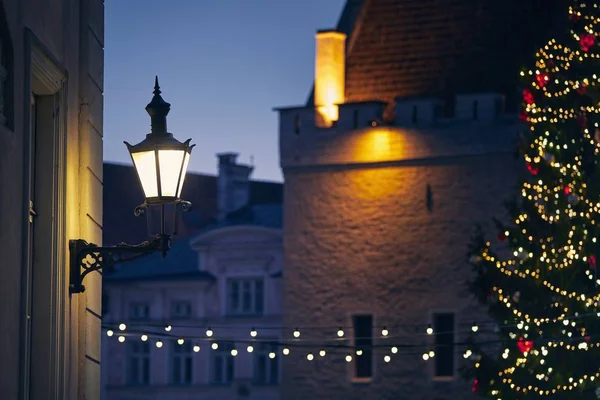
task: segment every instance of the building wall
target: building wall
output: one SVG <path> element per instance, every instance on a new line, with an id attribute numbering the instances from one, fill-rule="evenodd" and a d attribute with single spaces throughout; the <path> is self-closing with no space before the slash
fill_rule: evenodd
<path id="1" fill-rule="evenodd" d="M 28 390 L 32 399 L 94 399 L 99 397 L 101 282 L 96 275 L 86 278 L 86 294 L 68 296 L 68 239 L 80 238 L 101 244 L 102 198 L 102 136 L 104 5 L 102 0 L 1 0 L 0 14 L 4 13 L 7 28 L 2 34 L 11 43 L 12 51 L 9 67 L 12 91 L 5 101 L 11 105 L 10 125 L 0 126 L 0 188 L 0 213 L 1 269 L 3 278 L 0 283 L 3 300 L 0 305 L 0 320 L 5 327 L 0 334 L 0 397 L 7 399 L 23 398 Z M 38 119 L 38 150 L 33 147 L 30 132 L 30 91 L 37 95 Z M 33 205 L 39 215 L 29 224 L 29 201 L 34 185 L 37 192 Z M 28 252 L 28 233 L 31 226 L 36 252 Z M 40 231 L 53 233 L 40 238 Z M 36 174 L 37 184 L 33 184 L 32 174 Z M 39 259 L 43 255 L 50 255 L 45 261 Z M 26 345 L 30 331 L 30 347 Z M 37 169 L 30 168 L 36 160 Z"/>
<path id="2" fill-rule="evenodd" d="M 420 345 L 416 351 L 392 354 L 388 347 L 374 354 L 374 377 L 370 383 L 354 383 L 351 378 L 352 363 L 345 363 L 343 353 L 310 363 L 299 353 L 283 359 L 282 397 L 286 399 L 417 399 L 422 400 L 468 398 L 471 386 L 456 375 L 452 381 L 435 382 L 432 375 L 432 363 L 423 361 L 422 354 L 433 344 L 424 332 L 433 311 L 455 311 L 458 326 L 468 330 L 473 321 L 487 320 L 465 287 L 471 270 L 466 259 L 468 243 L 476 223 L 482 222 L 489 226 L 492 216 L 504 216 L 503 201 L 512 195 L 516 186 L 516 161 L 510 145 L 520 127 L 509 119 L 493 118 L 483 121 L 423 121 L 422 126 L 402 127 L 402 120 L 392 127 L 320 130 L 308 127 L 297 134 L 290 129 L 286 116 L 303 110 L 282 111 L 280 119 L 280 157 L 285 179 L 284 236 L 284 326 L 323 326 L 304 338 L 320 341 L 335 339 L 337 326 L 350 327 L 352 314 L 370 313 L 374 318 L 374 345 Z M 383 338 L 380 333 L 383 326 L 390 327 L 390 338 Z M 390 364 L 383 361 L 384 354 L 392 355 Z M 466 337 L 459 334 L 455 341 L 459 342 Z M 462 358 L 458 347 L 456 360 Z M 338 121 L 338 126 L 344 126 L 346 121 Z M 353 345 L 347 338 L 343 343 Z M 423 330 L 415 331 L 415 324 Z"/>
<path id="3" fill-rule="evenodd" d="M 109 312 L 104 323 L 116 327 L 123 321 L 128 325 L 127 332 L 136 332 L 126 338 L 125 344 L 118 342 L 118 329 L 112 337 L 103 336 L 106 361 L 103 378 L 106 400 L 185 400 L 198 398 L 220 400 L 238 400 L 238 387 L 243 384 L 250 390 L 247 399 L 279 400 L 279 385 L 256 386 L 252 384 L 254 356 L 246 351 L 247 344 L 237 344 L 236 349 L 240 352 L 235 358 L 235 371 L 233 383 L 225 385 L 211 384 L 211 340 L 205 337 L 206 327 L 212 327 L 214 340 L 250 340 L 250 328 L 259 326 L 257 339 L 279 340 L 281 332 L 281 279 L 270 276 L 275 273 L 281 273 L 283 255 L 280 230 L 249 226 L 237 226 L 218 229 L 190 238 L 190 246 L 198 255 L 195 264 L 189 267 L 210 273 L 216 279 L 170 279 L 168 275 L 161 279 L 105 283 Z M 259 277 L 264 278 L 264 314 L 260 316 L 232 316 L 227 313 L 226 279 L 236 277 L 244 278 Z M 166 334 L 164 327 L 172 323 L 171 338 L 165 338 L 163 348 L 156 348 L 156 337 L 151 339 L 150 380 L 147 385 L 132 386 L 127 377 L 128 359 L 126 345 L 128 341 L 139 340 L 141 333 L 158 332 Z M 202 349 L 193 355 L 193 376 L 191 384 L 181 385 L 171 383 L 171 347 L 179 336 L 197 338 L 192 342 Z M 172 300 L 189 300 L 192 306 L 191 318 L 184 320 L 173 320 L 170 314 Z M 129 316 L 130 303 L 146 302 L 149 306 L 150 315 L 148 321 L 131 321 Z M 177 257 L 177 253 L 173 252 L 167 257 Z"/>

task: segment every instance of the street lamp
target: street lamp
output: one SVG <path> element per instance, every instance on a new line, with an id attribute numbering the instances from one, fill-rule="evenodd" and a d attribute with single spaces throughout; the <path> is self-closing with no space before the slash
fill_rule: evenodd
<path id="1" fill-rule="evenodd" d="M 118 263 L 129 261 L 159 251 L 165 256 L 170 247 L 171 235 L 176 233 L 175 224 L 179 210 L 186 211 L 191 207 L 191 203 L 180 198 L 192 149 L 195 145 L 190 145 L 191 138 L 182 143 L 174 138 L 172 133 L 168 133 L 166 118 L 170 110 L 170 104 L 164 101 L 156 77 L 153 98 L 145 108 L 151 118 L 151 131 L 142 142 L 134 145 L 125 142 L 132 159 L 145 198 L 144 202 L 134 210 L 136 216 L 149 215 L 148 207 L 158 207 L 160 212 L 160 233 L 156 234 L 152 240 L 135 245 L 121 243 L 114 246 L 101 247 L 81 239 L 69 240 L 70 256 L 70 293 L 81 293 L 86 290 L 82 283 L 85 276 L 90 273 Z M 165 208 L 167 204 L 172 204 L 174 226 L 172 232 L 165 232 Z"/>

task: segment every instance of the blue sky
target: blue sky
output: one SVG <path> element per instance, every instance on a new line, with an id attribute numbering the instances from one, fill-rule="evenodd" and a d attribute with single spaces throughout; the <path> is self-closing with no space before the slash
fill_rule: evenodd
<path id="1" fill-rule="evenodd" d="M 216 170 L 216 152 L 239 151 L 241 162 L 249 163 L 252 155 L 255 167 L 254 179 L 282 180 L 278 163 L 277 114 L 272 111 L 273 107 L 301 104 L 305 102 L 314 79 L 314 34 L 319 29 L 334 27 L 346 0 L 105 0 L 105 78 L 104 157 L 106 161 L 131 162 L 122 140 L 137 143 L 143 139 L 150 126 L 144 107 L 151 99 L 154 76 L 158 75 L 164 99 L 172 104 L 168 120 L 169 130 L 180 140 L 191 137 L 196 144 L 190 165 L 190 171 L 215 174 Z"/>

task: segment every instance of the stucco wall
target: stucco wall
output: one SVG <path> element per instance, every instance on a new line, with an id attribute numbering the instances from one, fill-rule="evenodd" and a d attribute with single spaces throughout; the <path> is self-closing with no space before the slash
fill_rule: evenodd
<path id="1" fill-rule="evenodd" d="M 477 127 L 466 129 L 472 133 L 472 147 L 467 140 L 453 156 L 437 157 L 435 143 L 430 135 L 415 130 L 385 145 L 385 163 L 361 167 L 352 160 L 377 153 L 358 154 L 356 145 L 367 132 L 316 133 L 314 138 L 294 139 L 302 142 L 302 151 L 293 148 L 285 137 L 281 139 L 285 181 L 284 266 L 284 326 L 351 326 L 350 316 L 355 313 L 373 313 L 375 326 L 415 325 L 427 326 L 434 310 L 455 310 L 458 324 L 466 325 L 483 318 L 464 286 L 471 270 L 466 261 L 467 244 L 477 222 L 491 222 L 491 217 L 503 215 L 503 202 L 516 186 L 516 164 L 513 154 L 492 148 L 486 155 L 459 155 L 463 149 L 478 150 Z M 431 382 L 431 364 L 422 361 L 422 350 L 410 355 L 393 355 L 390 364 L 383 363 L 383 353 L 375 354 L 373 383 L 351 384 L 349 366 L 340 354 L 310 363 L 298 352 L 284 359 L 282 395 L 286 400 L 301 399 L 417 399 L 422 400 L 468 398 L 469 384 L 458 378 L 453 382 Z M 390 343 L 427 344 L 427 337 L 411 328 L 400 332 L 391 330 L 390 335 L 402 335 L 397 339 L 375 339 L 375 344 Z M 456 130 L 440 130 L 437 136 L 459 145 L 464 137 Z M 336 328 L 328 332 L 316 330 L 305 339 L 333 339 Z M 427 184 L 432 188 L 432 211 L 427 208 Z M 514 137 L 516 128 L 491 133 Z M 487 124 L 481 133 L 491 130 Z M 442 146 L 440 154 L 449 149 Z"/>
<path id="2" fill-rule="evenodd" d="M 14 73 L 14 97 L 8 100 L 14 105 L 13 128 L 0 127 L 0 206 L 0 242 L 4 244 L 0 250 L 0 268 L 3 278 L 0 282 L 0 323 L 7 328 L 0 331 L 0 398 L 16 400 L 23 377 L 22 362 L 22 350 L 24 345 L 23 326 L 25 319 L 25 286 L 24 234 L 28 228 L 27 215 L 26 177 L 29 100 L 30 77 L 24 75 L 31 67 L 28 42 L 37 43 L 44 53 L 63 74 L 60 130 L 61 140 L 65 145 L 64 162 L 57 165 L 58 175 L 65 178 L 65 191 L 58 194 L 63 204 L 54 217 L 54 224 L 65 222 L 61 237 L 57 238 L 57 252 L 62 258 L 53 272 L 57 283 L 50 282 L 58 303 L 50 305 L 56 325 L 57 338 L 47 338 L 60 344 L 56 356 L 58 362 L 48 379 L 58 392 L 46 393 L 44 398 L 95 399 L 99 396 L 101 282 L 97 277 L 89 276 L 85 283 L 88 290 L 85 294 L 70 297 L 68 293 L 68 267 L 66 263 L 68 239 L 81 238 L 101 244 L 101 226 L 90 221 L 102 221 L 102 133 L 104 10 L 104 0 L 2 0 L 0 4 L 4 9 L 14 53 L 12 69 Z M 32 368 L 36 368 L 36 354 L 31 354 Z M 82 104 L 90 104 L 90 111 L 82 109 Z M 53 201 L 39 198 L 35 201 Z"/>

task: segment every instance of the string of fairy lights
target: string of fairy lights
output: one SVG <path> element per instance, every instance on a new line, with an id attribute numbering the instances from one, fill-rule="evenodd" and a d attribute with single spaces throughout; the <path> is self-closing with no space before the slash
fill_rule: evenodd
<path id="1" fill-rule="evenodd" d="M 600 87 L 600 76 L 594 73 L 594 67 L 587 70 L 578 67 L 583 62 L 600 62 L 600 54 L 597 49 L 600 26 L 600 5 L 595 2 L 578 1 L 568 9 L 571 22 L 581 26 L 580 30 L 571 29 L 569 33 L 576 46 L 561 45 L 553 38 L 536 53 L 535 68 L 519 73 L 528 82 L 523 92 L 524 108 L 519 118 L 527 124 L 532 141 L 522 151 L 531 179 L 524 181 L 521 189 L 522 209 L 514 220 L 514 226 L 499 235 L 499 241 L 508 240 L 513 250 L 510 258 L 503 260 L 493 254 L 491 242 L 486 242 L 480 254 L 471 258 L 473 264 L 485 263 L 495 269 L 504 280 L 515 279 L 520 290 L 530 287 L 546 288 L 547 308 L 554 311 L 551 316 L 535 316 L 526 308 L 538 306 L 522 303 L 519 291 L 507 290 L 500 278 L 491 287 L 496 312 L 518 321 L 516 326 L 505 326 L 505 332 L 520 350 L 514 358 L 508 345 L 494 362 L 502 368 L 484 382 L 487 393 L 500 400 L 511 391 L 524 395 L 551 396 L 580 389 L 600 378 L 600 370 L 596 363 L 579 363 L 584 372 L 577 376 L 562 365 L 550 365 L 548 361 L 563 357 L 565 353 L 596 351 L 600 348 L 600 336 L 590 333 L 588 327 L 598 325 L 600 294 L 595 252 L 598 232 L 596 225 L 600 220 L 600 201 L 588 194 L 589 189 L 587 181 L 590 159 L 596 166 L 600 153 L 600 129 L 597 122 L 589 121 L 600 114 L 600 103 L 588 104 L 579 101 L 577 96 L 585 96 Z M 483 367 L 477 357 L 473 362 L 476 371 Z M 552 331 L 563 336 L 548 340 L 544 335 L 552 335 Z M 479 391 L 479 376 L 473 383 L 473 391 Z M 574 100 L 571 106 L 563 104 L 565 98 Z M 575 130 L 582 133 L 578 137 L 568 136 Z M 541 179 L 537 176 L 542 172 L 549 179 Z M 555 235 L 560 228 L 566 234 Z M 566 274 L 571 274 L 571 280 L 565 279 Z M 577 318 L 585 315 L 593 318 Z"/>

